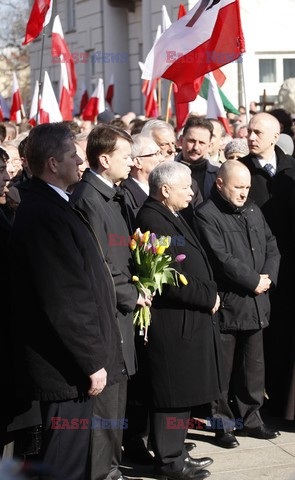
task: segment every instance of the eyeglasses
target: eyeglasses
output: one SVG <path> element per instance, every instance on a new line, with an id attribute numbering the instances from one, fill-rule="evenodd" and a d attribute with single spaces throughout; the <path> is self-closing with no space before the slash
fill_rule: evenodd
<path id="1" fill-rule="evenodd" d="M 162 153 L 160 150 L 158 151 L 157 152 L 144 155 L 138 155 L 136 156 L 140 158 L 147 157 L 152 157 L 162 155 Z"/>

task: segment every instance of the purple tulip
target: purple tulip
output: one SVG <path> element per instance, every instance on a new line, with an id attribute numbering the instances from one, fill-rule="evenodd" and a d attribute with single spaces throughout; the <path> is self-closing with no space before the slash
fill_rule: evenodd
<path id="1" fill-rule="evenodd" d="M 176 256 L 175 261 L 179 263 L 180 263 L 185 260 L 186 256 L 185 254 L 180 254 Z"/>
<path id="2" fill-rule="evenodd" d="M 155 245 L 157 240 L 157 238 L 155 234 L 156 233 L 151 233 L 150 236 L 150 243 L 153 245 Z"/>

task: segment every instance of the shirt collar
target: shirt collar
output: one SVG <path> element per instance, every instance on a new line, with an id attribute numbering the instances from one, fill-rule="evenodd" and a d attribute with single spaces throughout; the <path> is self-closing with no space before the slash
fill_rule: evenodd
<path id="1" fill-rule="evenodd" d="M 149 185 L 143 183 L 137 180 L 136 178 L 132 177 L 131 177 L 140 188 L 149 196 Z"/>
<path id="2" fill-rule="evenodd" d="M 274 151 L 272 158 L 268 160 L 263 159 L 258 157 L 256 157 L 258 162 L 262 169 L 266 164 L 270 164 L 275 168 L 273 169 L 277 170 L 277 161 L 276 154 Z"/>
<path id="3" fill-rule="evenodd" d="M 48 187 L 49 186 L 57 192 L 62 198 L 68 202 L 69 202 L 69 197 L 67 193 L 60 188 L 54 185 L 48 183 Z"/>
<path id="4" fill-rule="evenodd" d="M 114 186 L 113 182 L 110 181 L 105 178 L 94 171 L 95 170 L 90 169 L 90 172 L 97 176 L 102 182 L 108 186 L 113 189 L 114 187 Z"/>

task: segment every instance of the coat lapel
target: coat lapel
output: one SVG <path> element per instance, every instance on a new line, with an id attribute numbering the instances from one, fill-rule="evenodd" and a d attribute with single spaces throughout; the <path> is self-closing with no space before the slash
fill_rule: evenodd
<path id="1" fill-rule="evenodd" d="M 203 257 L 207 267 L 210 274 L 211 279 L 213 279 L 213 273 L 206 254 L 198 239 L 192 230 L 184 219 L 181 215 L 175 216 L 168 208 L 163 205 L 158 201 L 150 197 L 146 200 L 145 205 L 161 213 L 167 220 L 173 224 L 173 225 L 181 235 L 185 237 L 185 241 L 189 242 L 192 246 L 200 251 Z"/>

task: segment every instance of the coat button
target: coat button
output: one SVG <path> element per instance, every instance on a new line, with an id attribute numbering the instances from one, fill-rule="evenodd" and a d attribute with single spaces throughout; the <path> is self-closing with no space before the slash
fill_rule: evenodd
<path id="1" fill-rule="evenodd" d="M 124 367 L 121 371 L 122 374 L 125 375 L 127 374 L 127 371 Z"/>

